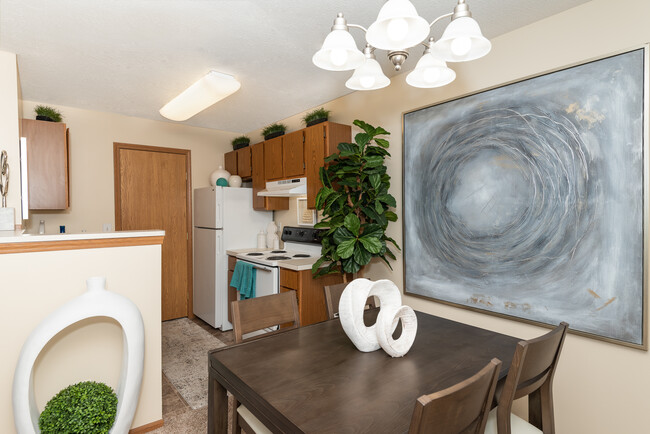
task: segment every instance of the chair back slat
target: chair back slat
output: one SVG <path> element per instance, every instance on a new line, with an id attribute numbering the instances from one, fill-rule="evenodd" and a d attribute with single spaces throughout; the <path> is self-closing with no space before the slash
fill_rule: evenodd
<path id="1" fill-rule="evenodd" d="M 295 292 L 293 291 L 288 291 L 282 293 L 250 299 L 236 301 L 232 302 L 231 307 L 234 334 L 236 344 L 245 340 L 241 337 L 245 334 L 282 324 L 287 326 L 283 326 L 282 331 L 293 329 L 299 327 L 299 315 Z"/>
<path id="2" fill-rule="evenodd" d="M 329 319 L 333 319 L 338 317 L 339 305 L 340 299 L 342 294 L 348 283 L 339 283 L 341 284 L 329 285 L 324 286 L 326 304 L 328 316 Z M 372 308 L 376 307 L 375 300 L 373 296 L 369 297 L 365 306 L 367 308 Z"/>
<path id="3" fill-rule="evenodd" d="M 483 433 L 494 394 L 501 363 L 499 359 L 492 359 L 481 371 L 469 378 L 455 385 L 441 391 L 428 395 L 424 395 L 417 399 L 409 431 L 410 434 L 421 433 L 453 434 L 464 433 Z"/>

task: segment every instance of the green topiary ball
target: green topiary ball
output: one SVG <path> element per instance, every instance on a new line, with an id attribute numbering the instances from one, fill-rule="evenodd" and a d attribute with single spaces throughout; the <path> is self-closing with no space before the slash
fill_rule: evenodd
<path id="1" fill-rule="evenodd" d="M 39 418 L 39 427 L 42 433 L 64 433 L 68 434 L 85 433 L 108 433 L 114 422 L 117 408 L 117 397 L 111 388 L 103 383 L 92 382 L 88 381 L 75 384 L 62 390 L 47 403 Z"/>

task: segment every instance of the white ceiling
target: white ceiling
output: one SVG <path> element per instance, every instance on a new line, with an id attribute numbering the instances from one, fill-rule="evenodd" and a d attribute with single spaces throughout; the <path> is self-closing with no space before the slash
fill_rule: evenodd
<path id="1" fill-rule="evenodd" d="M 338 12 L 343 12 L 349 22 L 368 27 L 374 20 L 383 2 L 379 0 L 113 0 L 0 0 L 0 50 L 17 53 L 23 96 L 25 100 L 110 112 L 150 119 L 166 120 L 157 112 L 163 105 L 211 69 L 233 75 L 243 84 L 239 91 L 188 120 L 184 124 L 241 133 L 248 132 L 320 105 L 350 92 L 343 84 L 352 73 L 322 71 L 311 63 L 311 57 L 320 47 Z M 467 0 L 473 15 L 479 23 L 486 37 L 491 38 L 586 2 L 586 0 Z M 454 9 L 455 0 L 412 0 L 420 15 L 429 21 Z M 403 71 L 411 71 L 421 54 L 419 49 L 413 49 Z M 394 75 L 382 50 L 376 55 L 387 75 Z M 360 49 L 365 45 L 363 32 L 351 29 Z M 433 37 L 439 37 L 445 26 L 441 22 L 433 28 Z"/>

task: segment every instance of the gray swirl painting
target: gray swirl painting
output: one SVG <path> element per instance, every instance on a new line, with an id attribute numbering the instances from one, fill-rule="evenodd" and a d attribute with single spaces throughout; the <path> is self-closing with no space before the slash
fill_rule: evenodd
<path id="1" fill-rule="evenodd" d="M 572 329 L 636 345 L 643 345 L 644 280 L 643 276 L 644 76 L 644 48 L 404 114 L 404 259 L 406 292 L 506 315 L 554 325 L 566 320 Z"/>

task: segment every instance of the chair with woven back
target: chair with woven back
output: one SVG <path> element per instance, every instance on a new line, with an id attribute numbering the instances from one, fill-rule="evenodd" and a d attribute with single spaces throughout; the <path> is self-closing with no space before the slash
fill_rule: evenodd
<path id="1" fill-rule="evenodd" d="M 494 358 L 477 373 L 471 377 L 441 391 L 419 397 L 416 401 L 410 425 L 409 434 L 422 434 L 426 433 L 445 434 L 454 434 L 465 433 L 480 434 L 484 432 L 494 395 L 501 365 L 501 360 Z"/>
<path id="2" fill-rule="evenodd" d="M 233 329 L 235 336 L 235 344 L 261 338 L 295 329 L 300 326 L 299 313 L 295 291 L 288 291 L 282 293 L 231 302 L 231 308 Z M 235 432 L 239 434 L 242 428 L 249 434 L 258 433 L 271 433 L 243 404 L 238 406 L 235 398 L 229 394 L 229 408 L 231 412 L 229 416 Z M 276 330 L 253 336 L 243 336 L 254 332 L 267 329 L 274 326 L 279 326 Z"/>
<path id="3" fill-rule="evenodd" d="M 341 284 L 330 285 L 324 286 L 325 297 L 328 316 L 329 320 L 330 319 L 338 318 L 339 304 L 340 299 L 342 294 L 348 283 L 339 283 Z M 367 301 L 366 308 L 372 308 L 376 307 L 376 305 L 374 297 L 370 297 Z"/>
<path id="4" fill-rule="evenodd" d="M 568 327 L 567 322 L 563 322 L 549 333 L 534 339 L 518 342 L 503 388 L 497 392 L 498 406 L 490 412 L 485 432 L 489 434 L 533 433 L 555 434 L 552 386 L 554 376 Z M 528 395 L 529 411 L 529 422 L 511 413 L 513 401 Z"/>

